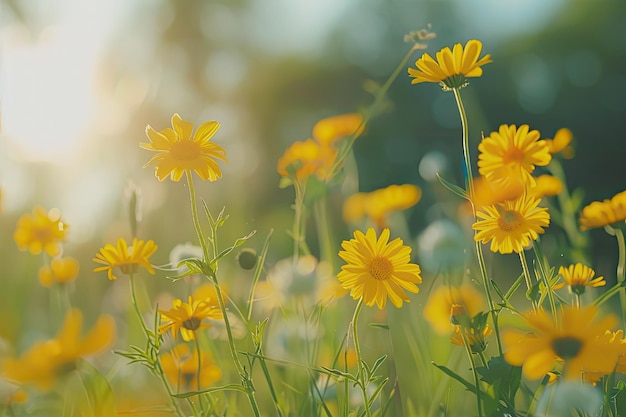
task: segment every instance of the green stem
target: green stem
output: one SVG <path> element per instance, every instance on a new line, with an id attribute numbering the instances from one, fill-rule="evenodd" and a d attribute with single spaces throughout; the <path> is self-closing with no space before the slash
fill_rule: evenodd
<path id="1" fill-rule="evenodd" d="M 358 375 L 359 382 L 358 384 L 361 390 L 366 414 L 367 417 L 371 417 L 372 415 L 369 405 L 369 401 L 367 393 L 367 385 L 369 381 L 365 381 L 366 371 L 362 360 L 357 328 L 358 318 L 363 306 L 363 298 L 360 298 L 358 302 L 351 322 L 352 326 L 356 358 L 359 370 Z"/>
<path id="2" fill-rule="evenodd" d="M 626 243 L 622 229 L 618 228 L 612 228 L 618 244 L 618 262 L 616 274 L 617 274 L 616 278 L 617 282 L 621 287 L 619 292 L 623 323 L 626 326 L 626 289 L 624 286 L 626 279 Z"/>
<path id="3" fill-rule="evenodd" d="M 523 250 L 519 252 L 520 261 L 522 266 L 526 284 L 529 291 L 531 290 L 533 286 L 529 268 L 528 269 L 528 264 L 526 258 L 524 250 Z M 530 301 L 532 302 L 533 310 L 537 312 L 538 308 L 537 301 L 533 299 Z"/>
<path id="4" fill-rule="evenodd" d="M 202 361 L 199 343 L 198 337 L 199 336 L 195 335 L 194 342 L 195 347 L 197 356 L 197 368 L 196 379 L 197 377 L 196 385 L 197 391 L 201 391 L 202 387 L 201 386 L 201 379 Z M 205 412 L 204 404 L 202 400 L 202 396 L 199 396 L 198 398 L 201 410 L 204 415 Z"/>
<path id="5" fill-rule="evenodd" d="M 480 381 L 476 368 L 475 362 L 472 354 L 471 349 L 466 337 L 465 333 L 463 329 L 461 329 L 460 333 L 462 337 L 466 352 L 470 363 L 472 368 L 472 372 L 474 377 L 474 381 L 476 389 L 477 406 L 478 416 L 481 417 L 483 416 L 482 411 L 481 400 L 482 400 L 481 396 Z"/>
<path id="6" fill-rule="evenodd" d="M 327 210 L 327 202 L 326 197 L 322 197 L 316 202 L 315 209 L 315 216 L 318 234 L 320 242 L 320 248 L 321 260 L 327 262 L 330 267 L 330 271 L 335 271 L 334 265 L 335 257 L 332 230 L 329 222 Z"/>
<path id="7" fill-rule="evenodd" d="M 538 241 L 533 241 L 533 248 L 539 269 L 546 288 L 547 296 L 549 301 L 554 322 L 557 323 L 557 312 L 556 305 L 552 288 L 549 281 L 549 278 L 546 272 L 547 268 L 544 266 L 544 262 L 545 258 L 537 242 Z"/>
<path id="8" fill-rule="evenodd" d="M 148 338 L 150 337 L 149 332 L 143 318 L 143 316 L 139 308 L 136 295 L 135 285 L 134 278 L 134 274 L 131 273 L 129 276 L 130 287 L 131 293 L 131 303 L 133 306 L 134 310 L 141 325 L 144 335 Z"/>
<path id="9" fill-rule="evenodd" d="M 462 141 L 465 169 L 465 179 L 466 189 L 473 202 L 474 193 L 473 188 L 473 177 L 472 170 L 469 147 L 469 138 L 467 117 L 461 97 L 459 88 L 454 88 L 453 91 L 456 102 L 459 112 L 462 124 L 462 133 L 463 131 Z"/>
<path id="10" fill-rule="evenodd" d="M 305 230 L 304 226 L 305 222 L 305 213 L 304 215 L 305 208 L 304 201 L 306 189 L 306 186 L 296 179 L 294 182 L 295 197 L 294 206 L 294 219 L 292 232 L 294 241 L 293 260 L 294 265 L 297 264 L 301 251 L 305 254 L 309 253 L 308 248 L 304 245 L 305 237 Z"/>

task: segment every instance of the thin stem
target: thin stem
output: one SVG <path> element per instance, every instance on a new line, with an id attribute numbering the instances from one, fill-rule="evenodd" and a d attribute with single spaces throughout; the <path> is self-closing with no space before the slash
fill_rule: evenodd
<path id="1" fill-rule="evenodd" d="M 305 211 L 304 199 L 306 190 L 306 186 L 296 179 L 294 182 L 295 197 L 294 206 L 294 219 L 292 232 L 294 241 L 293 260 L 294 265 L 296 264 L 302 251 L 306 254 L 308 254 L 308 249 L 303 243 L 305 240 L 305 231 L 304 227 L 305 217 L 304 211 Z"/>
<path id="2" fill-rule="evenodd" d="M 533 241 L 533 247 L 540 272 L 546 288 L 547 297 L 548 297 L 550 305 L 553 318 L 555 323 L 557 322 L 557 314 L 556 305 L 553 292 L 553 288 L 551 287 L 544 263 L 545 258 L 539 246 L 536 241 Z"/>
<path id="3" fill-rule="evenodd" d="M 459 88 L 454 88 L 453 91 L 459 112 L 462 124 L 462 133 L 463 131 L 462 141 L 465 169 L 465 177 L 466 189 L 473 202 L 474 193 L 473 188 L 473 178 L 469 148 L 469 138 L 467 117 L 461 97 Z"/>
<path id="4" fill-rule="evenodd" d="M 197 368 L 196 379 L 197 377 L 196 387 L 199 392 L 201 389 L 201 381 L 202 361 L 200 349 L 199 342 L 197 335 L 195 335 L 194 342 L 196 352 L 197 356 Z M 204 405 L 201 396 L 199 396 L 199 401 L 201 409 L 203 414 L 205 413 Z"/>
<path id="5" fill-rule="evenodd" d="M 461 329 L 460 333 L 462 337 L 465 349 L 472 368 L 472 373 L 473 373 L 476 390 L 478 416 L 481 417 L 483 416 L 482 411 L 481 401 L 481 397 L 480 380 L 476 368 L 475 362 L 472 354 L 471 349 L 466 337 L 465 332 Z M 481 359 L 485 360 L 484 359 L 481 355 Z"/>
<path id="6" fill-rule="evenodd" d="M 531 290 L 533 286 L 532 281 L 525 254 L 524 250 L 523 250 L 519 252 L 520 261 L 522 266 L 524 275 L 528 290 L 530 291 Z M 537 311 L 538 307 L 536 300 L 532 299 L 531 302 L 532 302 L 533 310 Z"/>
<path id="7" fill-rule="evenodd" d="M 616 238 L 618 246 L 618 263 L 617 267 L 616 276 L 617 283 L 621 285 L 619 293 L 622 313 L 623 324 L 626 324 L 626 288 L 623 286 L 626 280 L 626 244 L 623 233 L 622 229 L 616 228 L 612 228 Z"/>
<path id="8" fill-rule="evenodd" d="M 330 266 L 330 271 L 335 271 L 334 264 L 335 257 L 333 239 L 332 229 L 329 222 L 327 208 L 327 201 L 326 197 L 322 197 L 315 203 L 315 217 L 320 244 L 320 248 L 321 260 L 327 262 Z"/>
<path id="9" fill-rule="evenodd" d="M 138 318 L 145 336 L 148 338 L 150 337 L 149 332 L 143 318 L 143 316 L 139 308 L 136 295 L 135 285 L 134 278 L 134 274 L 131 273 L 129 276 L 130 287 L 131 293 L 131 303 Z"/>
<path id="10" fill-rule="evenodd" d="M 362 360 L 357 328 L 358 318 L 363 306 L 363 298 L 360 298 L 358 302 L 351 322 L 352 326 L 356 358 L 359 370 L 358 375 L 360 380 L 358 384 L 361 389 L 363 398 L 364 405 L 367 417 L 371 417 L 371 411 L 369 405 L 369 401 L 366 388 L 369 381 L 364 381 L 366 371 Z"/>

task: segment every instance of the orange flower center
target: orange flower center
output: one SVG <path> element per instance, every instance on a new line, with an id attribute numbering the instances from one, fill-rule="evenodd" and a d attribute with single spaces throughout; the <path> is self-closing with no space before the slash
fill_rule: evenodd
<path id="1" fill-rule="evenodd" d="M 201 321 L 198 317 L 192 317 L 182 322 L 182 327 L 189 330 L 194 331 L 198 329 L 200 327 Z"/>
<path id="2" fill-rule="evenodd" d="M 177 160 L 184 160 L 188 161 L 197 159 L 201 153 L 201 147 L 199 143 L 193 141 L 188 139 L 186 139 L 175 142 L 170 149 L 170 153 L 173 158 Z"/>
<path id="3" fill-rule="evenodd" d="M 389 259 L 382 257 L 374 257 L 371 262 L 369 270 L 370 274 L 377 280 L 386 280 L 390 278 L 392 274 L 393 270 L 393 266 Z"/>
<path id="4" fill-rule="evenodd" d="M 569 337 L 561 337 L 553 340 L 551 346 L 556 355 L 565 360 L 571 359 L 576 357 L 579 353 L 583 346 L 583 342 L 577 338 Z"/>
<path id="5" fill-rule="evenodd" d="M 36 227 L 33 231 L 34 240 L 41 242 L 47 242 L 53 240 L 54 236 L 54 233 L 50 227 Z"/>
<path id="6" fill-rule="evenodd" d="M 510 146 L 506 151 L 503 156 L 503 161 L 505 164 L 514 163 L 514 162 L 518 163 L 522 163 L 524 159 L 524 153 L 521 149 L 516 146 Z"/>
<path id="7" fill-rule="evenodd" d="M 522 225 L 524 220 L 520 213 L 516 211 L 512 210 L 504 210 L 498 219 L 498 225 L 502 231 L 510 232 L 518 229 Z"/>

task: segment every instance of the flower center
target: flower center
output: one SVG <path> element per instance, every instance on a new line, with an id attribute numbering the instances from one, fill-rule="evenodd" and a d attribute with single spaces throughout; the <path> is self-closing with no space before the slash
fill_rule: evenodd
<path id="1" fill-rule="evenodd" d="M 48 227 L 38 227 L 33 230 L 34 241 L 35 240 L 36 240 L 40 242 L 47 242 L 53 240 L 54 236 L 53 231 Z"/>
<path id="2" fill-rule="evenodd" d="M 502 231 L 510 232 L 519 228 L 523 223 L 523 218 L 519 212 L 512 210 L 504 210 L 498 219 L 498 225 Z"/>
<path id="3" fill-rule="evenodd" d="M 552 341 L 551 346 L 556 355 L 560 357 L 565 360 L 571 359 L 576 357 L 579 353 L 583 346 L 583 342 L 577 338 L 569 337 L 556 338 L 556 339 Z"/>
<path id="4" fill-rule="evenodd" d="M 370 274 L 377 280 L 385 280 L 390 278 L 392 274 L 393 270 L 393 266 L 391 262 L 387 258 L 383 257 L 374 257 L 371 262 L 369 270 Z"/>
<path id="5" fill-rule="evenodd" d="M 519 148 L 515 146 L 511 146 L 513 147 L 508 148 L 506 152 L 504 153 L 503 157 L 503 161 L 506 165 L 513 162 L 522 163 L 524 159 L 524 152 Z"/>
<path id="6" fill-rule="evenodd" d="M 174 159 L 181 160 L 195 160 L 200 156 L 201 152 L 201 148 L 199 143 L 193 141 L 188 139 L 186 139 L 175 142 L 170 149 L 170 153 Z"/>
<path id="7" fill-rule="evenodd" d="M 182 327 L 189 330 L 194 331 L 198 329 L 200 327 L 201 321 L 202 320 L 197 317 L 192 317 L 182 322 Z"/>

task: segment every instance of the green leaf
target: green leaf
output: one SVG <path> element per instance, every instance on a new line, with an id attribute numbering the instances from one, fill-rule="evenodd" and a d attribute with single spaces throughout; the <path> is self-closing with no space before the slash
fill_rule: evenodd
<path id="1" fill-rule="evenodd" d="M 342 377 L 347 379 L 353 381 L 357 382 L 357 378 L 353 374 L 346 372 L 341 371 L 336 369 L 324 367 L 325 366 L 321 366 L 321 368 L 327 372 L 329 374 L 338 377 Z"/>
<path id="2" fill-rule="evenodd" d="M 454 184 L 453 184 L 446 180 L 437 173 L 436 175 L 441 184 L 450 191 L 460 197 L 469 200 L 469 197 L 466 191 L 462 188 Z"/>
<path id="3" fill-rule="evenodd" d="M 466 389 L 474 393 L 477 393 L 475 385 L 465 379 L 450 369 L 445 366 L 436 364 L 435 362 L 431 362 L 434 366 L 441 370 L 446 374 L 459 382 L 466 387 Z"/>
<path id="4" fill-rule="evenodd" d="M 180 398 L 187 398 L 198 395 L 208 393 L 231 390 L 238 391 L 246 393 L 246 391 L 241 385 L 235 384 L 229 384 L 224 386 L 214 387 L 197 391 L 192 391 L 184 393 L 176 394 L 172 394 L 173 397 Z"/>
<path id="5" fill-rule="evenodd" d="M 256 229 L 251 232 L 243 237 L 236 240 L 233 245 L 225 249 L 216 256 L 210 263 L 210 267 L 212 268 L 211 273 L 214 270 L 217 264 L 217 261 L 230 253 L 235 249 L 245 243 L 249 239 L 256 234 Z"/>
<path id="6" fill-rule="evenodd" d="M 281 177 L 280 181 L 279 182 L 279 188 L 282 189 L 289 187 L 294 184 L 291 178 L 287 177 Z"/>
<path id="7" fill-rule="evenodd" d="M 108 381 L 95 367 L 84 361 L 80 361 L 76 372 L 72 376 L 68 382 L 66 400 L 64 406 L 64 415 L 87 417 L 113 417 L 118 416 L 112 389 Z"/>
<path id="8" fill-rule="evenodd" d="M 372 366 L 371 373 L 374 374 L 375 374 L 377 370 L 387 358 L 387 355 L 383 355 L 375 361 L 374 365 Z"/>
<path id="9" fill-rule="evenodd" d="M 379 328 L 387 330 L 389 330 L 389 326 L 388 323 L 369 323 L 369 325 L 370 327 Z"/>

